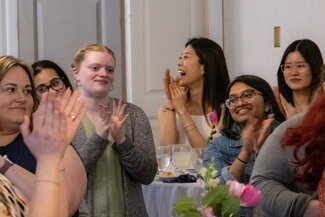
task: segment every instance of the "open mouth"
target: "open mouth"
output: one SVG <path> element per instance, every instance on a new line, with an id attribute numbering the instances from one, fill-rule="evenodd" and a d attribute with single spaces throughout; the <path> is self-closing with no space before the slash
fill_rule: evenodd
<path id="1" fill-rule="evenodd" d="M 186 74 L 184 71 L 180 70 L 178 70 L 178 74 L 182 77 L 184 77 Z"/>

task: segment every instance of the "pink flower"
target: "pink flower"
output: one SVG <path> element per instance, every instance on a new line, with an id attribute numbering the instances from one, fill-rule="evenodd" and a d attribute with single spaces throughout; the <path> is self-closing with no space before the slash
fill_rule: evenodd
<path id="1" fill-rule="evenodd" d="M 232 195 L 239 197 L 241 202 L 245 206 L 251 206 L 255 204 L 259 201 L 261 200 L 261 192 L 255 189 L 253 185 L 251 184 L 247 184 L 246 186 L 243 184 L 236 181 L 227 181 L 227 183 L 229 186 L 229 194 Z"/>
<path id="2" fill-rule="evenodd" d="M 214 214 L 212 207 L 200 207 L 202 208 L 198 208 L 198 209 L 201 213 L 203 216 L 204 217 L 216 217 Z"/>
<path id="3" fill-rule="evenodd" d="M 240 198 L 240 197 L 242 193 L 245 188 L 245 185 L 236 181 L 227 181 L 227 183 L 225 184 L 229 185 L 229 194 L 232 195 L 236 196 Z"/>
<path id="4" fill-rule="evenodd" d="M 211 112 L 208 114 L 209 118 L 209 119 L 212 125 L 216 124 L 218 121 L 218 116 L 216 112 Z"/>
<path id="5" fill-rule="evenodd" d="M 261 191 L 256 190 L 252 184 L 247 184 L 240 197 L 241 202 L 242 202 L 247 206 L 251 206 L 255 204 L 259 201 L 261 200 Z"/>

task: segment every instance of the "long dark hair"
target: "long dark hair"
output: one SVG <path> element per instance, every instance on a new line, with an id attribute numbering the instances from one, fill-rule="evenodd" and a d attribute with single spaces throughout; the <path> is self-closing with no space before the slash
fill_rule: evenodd
<path id="1" fill-rule="evenodd" d="M 253 75 L 241 75 L 236 78 L 231 82 L 226 91 L 226 98 L 228 98 L 229 93 L 232 86 L 236 83 L 241 82 L 259 91 L 263 94 L 264 101 L 269 105 L 269 109 L 266 113 L 266 117 L 269 114 L 274 114 L 274 120 L 271 126 L 272 131 L 277 125 L 285 120 L 285 118 L 278 105 L 273 91 L 270 85 L 263 79 L 257 76 Z M 235 139 L 240 139 L 241 127 L 238 123 L 234 121 L 230 113 L 229 108 L 226 107 L 224 120 L 223 123 L 222 134 L 230 138 Z"/>
<path id="2" fill-rule="evenodd" d="M 297 40 L 291 43 L 287 48 L 284 53 L 279 66 L 277 73 L 279 93 L 283 95 L 286 100 L 294 106 L 293 95 L 292 90 L 285 82 L 284 76 L 280 66 L 285 63 L 285 61 L 290 52 L 299 51 L 306 61 L 310 66 L 312 75 L 311 92 L 311 96 L 321 84 L 321 69 L 323 65 L 323 60 L 321 52 L 318 46 L 312 41 L 308 39 L 303 39 L 301 40 Z"/>
<path id="3" fill-rule="evenodd" d="M 204 75 L 203 94 L 202 99 L 203 111 L 206 115 L 205 105 L 211 106 L 212 110 L 217 112 L 220 117 L 221 111 L 221 106 L 224 102 L 224 98 L 226 93 L 225 91 L 230 81 L 229 77 L 226 63 L 223 51 L 221 47 L 215 42 L 207 38 L 193 38 L 188 40 L 185 46 L 186 47 L 190 45 L 194 50 L 199 59 L 200 64 L 204 65 Z"/>
<path id="4" fill-rule="evenodd" d="M 34 76 L 35 76 L 45 69 L 53 69 L 61 80 L 62 80 L 66 88 L 71 88 L 69 89 L 73 90 L 72 86 L 66 74 L 61 67 L 58 66 L 55 62 L 48 60 L 41 60 L 36 62 L 31 65 L 34 71 Z"/>

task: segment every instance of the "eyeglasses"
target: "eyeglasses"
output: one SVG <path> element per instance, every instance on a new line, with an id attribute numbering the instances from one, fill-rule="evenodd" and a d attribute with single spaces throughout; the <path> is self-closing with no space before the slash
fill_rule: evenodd
<path id="1" fill-rule="evenodd" d="M 243 103 L 247 104 L 253 102 L 254 98 L 256 94 L 263 96 L 263 94 L 259 93 L 254 90 L 250 89 L 251 90 L 246 90 L 239 96 L 232 95 L 229 99 L 227 99 L 225 103 L 226 105 L 229 109 L 233 109 L 237 107 L 239 102 L 239 98 Z"/>
<path id="2" fill-rule="evenodd" d="M 296 64 L 295 65 L 293 64 L 284 64 L 280 65 L 280 67 L 283 73 L 288 74 L 292 72 L 292 70 L 296 69 L 299 73 L 302 73 L 306 71 L 309 65 L 308 63 L 304 62 Z"/>
<path id="3" fill-rule="evenodd" d="M 42 94 L 49 91 L 49 88 L 54 89 L 52 90 L 58 91 L 62 90 L 64 88 L 64 84 L 62 80 L 59 78 L 54 78 L 50 80 L 50 84 L 48 85 L 42 84 L 38 86 L 35 90 L 37 96 L 40 97 L 42 96 Z"/>

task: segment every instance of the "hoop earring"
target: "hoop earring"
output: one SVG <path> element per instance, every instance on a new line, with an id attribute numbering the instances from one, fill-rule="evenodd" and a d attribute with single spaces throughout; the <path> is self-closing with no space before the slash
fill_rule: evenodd
<path id="1" fill-rule="evenodd" d="M 74 79 L 74 83 L 76 87 L 79 87 L 80 85 L 80 79 Z"/>

